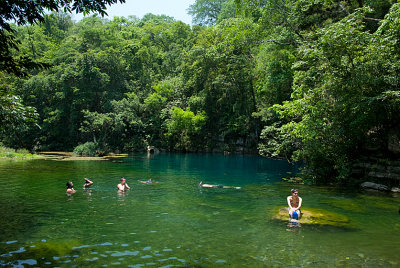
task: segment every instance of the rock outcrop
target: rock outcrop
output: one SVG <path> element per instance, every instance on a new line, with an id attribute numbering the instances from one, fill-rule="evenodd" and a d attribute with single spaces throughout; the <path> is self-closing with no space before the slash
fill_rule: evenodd
<path id="1" fill-rule="evenodd" d="M 159 153 L 160 152 L 159 149 L 154 146 L 147 146 L 147 152 L 150 153 Z"/>
<path id="2" fill-rule="evenodd" d="M 369 181 L 390 181 L 395 183 L 396 181 L 400 183 L 400 161 L 396 160 L 392 160 L 370 157 L 368 158 L 363 158 L 358 161 L 360 162 L 355 163 L 352 168 L 352 176 L 354 177 L 363 178 Z"/>
<path id="3" fill-rule="evenodd" d="M 371 182 L 363 182 L 360 186 L 362 187 L 360 188 L 366 189 L 382 191 L 390 191 L 390 188 L 384 185 Z"/>
<path id="4" fill-rule="evenodd" d="M 396 187 L 392 187 L 391 190 L 391 191 L 396 193 L 400 193 L 400 188 Z"/>
<path id="5" fill-rule="evenodd" d="M 398 154 L 400 154 L 400 136 L 399 136 L 397 131 L 393 130 L 389 133 L 388 138 L 388 150 L 393 153 Z"/>

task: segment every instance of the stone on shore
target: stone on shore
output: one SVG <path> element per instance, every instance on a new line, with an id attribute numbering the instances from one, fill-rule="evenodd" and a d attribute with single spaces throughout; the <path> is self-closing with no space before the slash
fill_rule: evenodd
<path id="1" fill-rule="evenodd" d="M 393 192 L 400 193 L 400 188 L 396 187 L 392 187 L 391 190 Z"/>
<path id="2" fill-rule="evenodd" d="M 384 185 L 371 182 L 363 182 L 360 186 L 362 187 L 360 188 L 371 190 L 386 191 L 390 191 L 390 188 Z"/>

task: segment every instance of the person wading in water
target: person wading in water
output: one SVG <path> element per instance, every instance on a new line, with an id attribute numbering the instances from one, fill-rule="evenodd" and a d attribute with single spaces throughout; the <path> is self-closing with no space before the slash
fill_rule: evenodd
<path id="1" fill-rule="evenodd" d="M 130 189 L 130 188 L 126 182 L 126 179 L 122 177 L 120 180 L 120 184 L 117 185 L 118 191 L 120 192 L 124 192 Z"/>
<path id="2" fill-rule="evenodd" d="M 66 184 L 67 189 L 66 192 L 68 196 L 69 194 L 69 196 L 75 193 L 76 192 L 73 187 L 73 183 L 70 181 L 69 180 Z"/>

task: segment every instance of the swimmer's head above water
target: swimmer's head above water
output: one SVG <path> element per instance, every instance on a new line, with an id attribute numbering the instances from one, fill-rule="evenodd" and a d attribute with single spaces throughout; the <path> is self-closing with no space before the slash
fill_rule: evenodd
<path id="1" fill-rule="evenodd" d="M 73 183 L 70 181 L 69 180 L 66 184 L 67 189 L 72 189 L 73 187 Z"/>

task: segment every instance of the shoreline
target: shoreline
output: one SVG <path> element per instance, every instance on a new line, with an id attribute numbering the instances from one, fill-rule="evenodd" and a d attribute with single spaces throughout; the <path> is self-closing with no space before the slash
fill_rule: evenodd
<path id="1" fill-rule="evenodd" d="M 31 160 L 43 160 L 66 161 L 80 161 L 84 160 L 97 161 L 102 161 L 113 160 L 123 158 L 128 156 L 128 154 L 114 154 L 112 153 L 108 155 L 99 157 L 99 156 L 90 157 L 82 156 L 77 155 L 72 152 L 48 151 L 46 152 L 38 152 L 33 154 L 29 153 L 16 153 L 18 152 L 9 153 L 5 156 L 0 156 L 0 161 L 8 161 Z"/>
<path id="2" fill-rule="evenodd" d="M 50 151 L 46 152 L 41 152 L 37 153 L 39 156 L 43 156 L 42 160 L 43 159 L 47 160 L 66 161 L 86 160 L 97 161 L 104 161 L 122 158 L 126 157 L 129 155 L 127 153 L 123 154 L 118 154 L 110 153 L 109 155 L 103 156 L 95 156 L 91 157 L 85 156 L 81 156 L 77 155 L 72 152 L 71 152 Z"/>
<path id="3" fill-rule="evenodd" d="M 35 154 L 30 153 L 28 150 L 24 149 L 14 149 L 10 148 L 0 145 L 0 161 L 3 160 L 5 161 L 10 160 L 18 161 L 19 160 L 28 160 L 41 159 L 42 157 L 41 155 Z"/>

